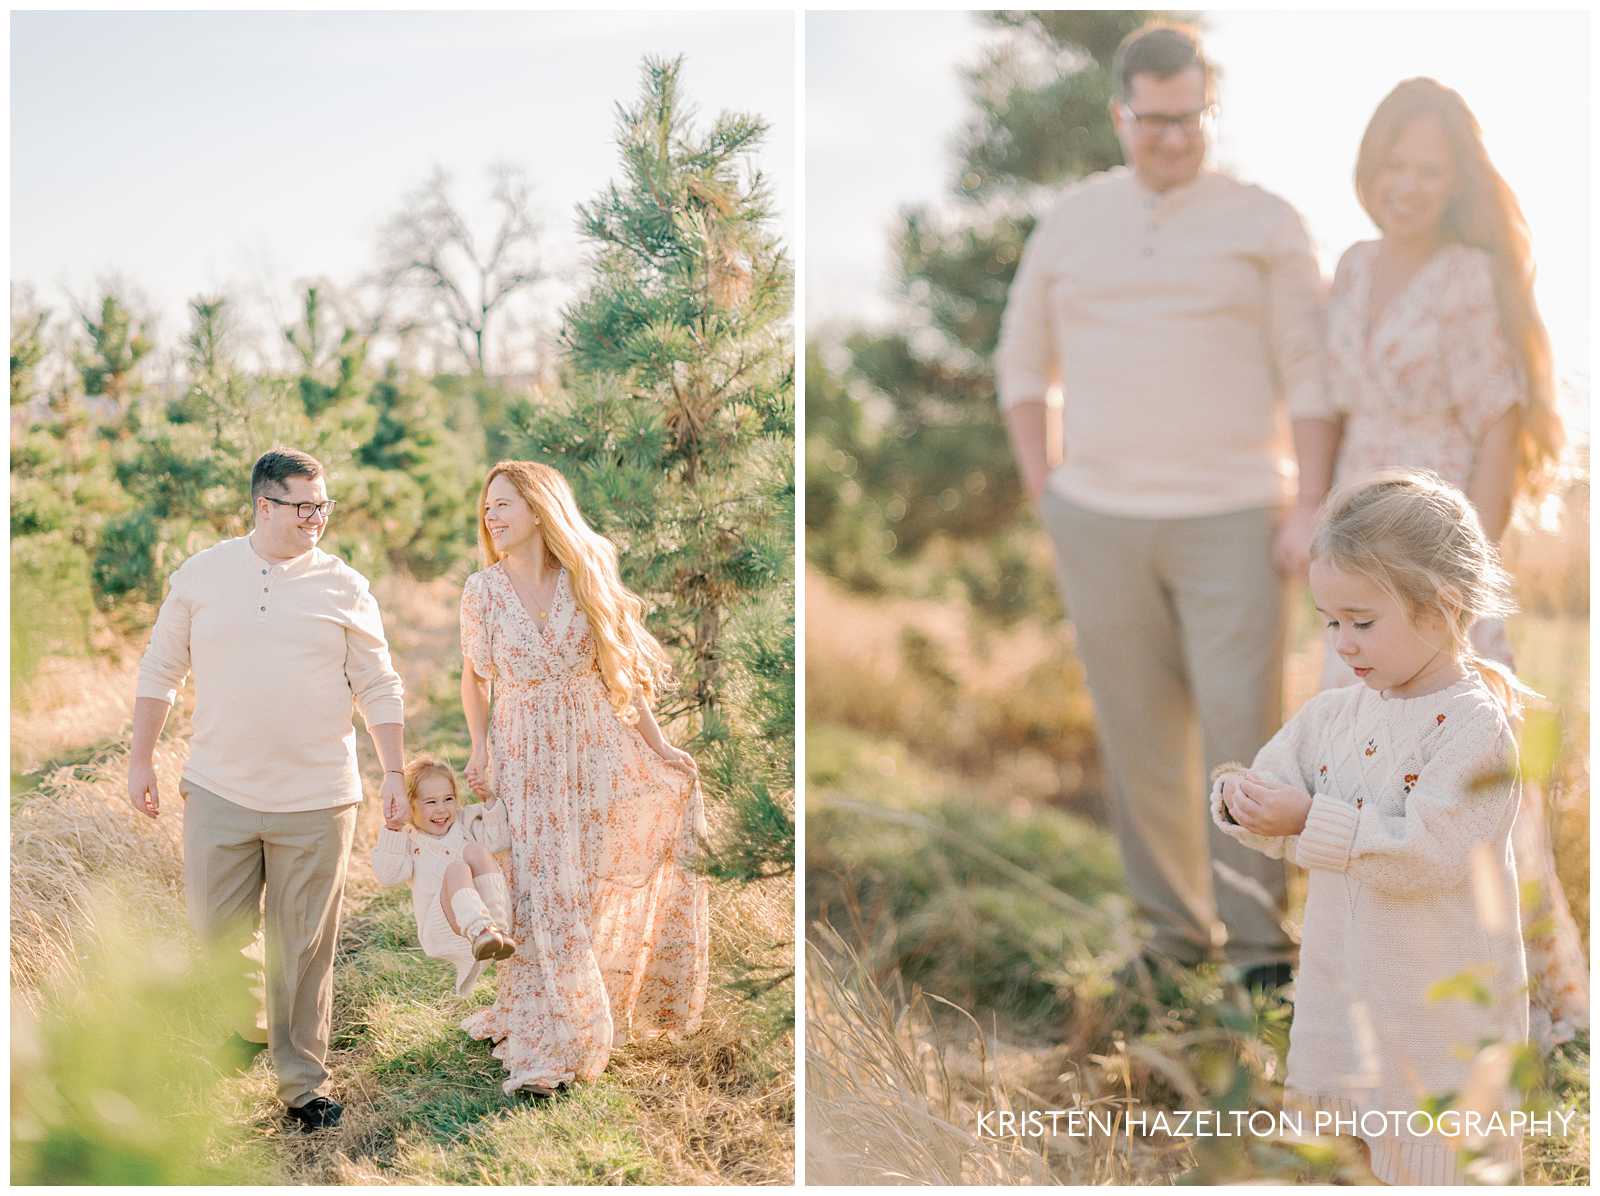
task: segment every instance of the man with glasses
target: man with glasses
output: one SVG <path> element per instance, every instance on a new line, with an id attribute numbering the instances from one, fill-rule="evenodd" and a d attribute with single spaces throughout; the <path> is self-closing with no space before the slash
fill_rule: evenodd
<path id="1" fill-rule="evenodd" d="M 174 573 L 140 668 L 127 789 L 134 808 L 154 819 L 161 811 L 153 749 L 187 674 L 194 674 L 196 697 L 190 752 L 178 791 L 184 799 L 184 876 L 189 916 L 201 938 L 242 965 L 241 984 L 251 990 L 255 1005 L 231 1045 L 242 1061 L 267 1044 L 278 1078 L 278 1095 L 300 1129 L 315 1130 L 337 1125 L 343 1108 L 326 1094 L 333 965 L 347 864 L 362 792 L 351 706 L 359 707 L 385 773 L 381 791 L 386 813 L 404 803 L 403 688 L 391 664 L 379 609 L 364 576 L 317 547 L 335 505 L 328 497 L 322 465 L 306 453 L 278 447 L 260 457 L 251 473 L 254 530 L 189 557 Z M 265 935 L 259 924 L 265 893 Z"/>
<path id="2" fill-rule="evenodd" d="M 1321 385 L 1320 273 L 1301 219 L 1286 201 L 1206 167 L 1214 91 L 1213 71 L 1191 27 L 1153 22 L 1129 35 L 1116 54 L 1111 118 L 1128 164 L 1071 185 L 1032 233 L 1010 291 L 996 360 L 999 395 L 1022 478 L 1054 543 L 1061 587 L 1096 709 L 1099 736 L 1116 792 L 1116 820 L 1130 891 L 1154 929 L 1153 954 L 1183 965 L 1221 954 L 1256 988 L 1287 983 L 1294 949 L 1283 928 L 1285 865 L 1242 847 L 1213 828 L 1206 806 L 1209 768 L 1226 760 L 1249 761 L 1281 724 L 1286 585 L 1273 567 L 1272 538 L 1294 484 L 1285 409 L 1317 411 Z"/>

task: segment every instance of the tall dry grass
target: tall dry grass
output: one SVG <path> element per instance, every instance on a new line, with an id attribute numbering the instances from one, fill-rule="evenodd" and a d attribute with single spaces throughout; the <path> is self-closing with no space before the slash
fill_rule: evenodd
<path id="1" fill-rule="evenodd" d="M 977 1132 L 979 1113 L 1007 1108 L 1272 1107 L 1282 1081 L 1288 1011 L 1246 999 L 1215 970 L 1203 968 L 1132 992 L 1118 966 L 1137 945 L 1103 902 L 1120 885 L 1096 870 L 1064 871 L 1059 861 L 1092 857 L 1097 830 L 1063 821 L 1063 811 L 1094 815 L 1098 762 L 1080 715 L 1088 700 L 1067 640 L 1033 629 L 988 636 L 960 600 L 862 597 L 812 572 L 807 583 L 808 1178 L 822 1182 L 1006 1183 L 1361 1182 L 1370 1177 L 1350 1143 L 1269 1141 L 1244 1144 L 992 1139 Z M 1529 538 L 1507 549 L 1527 612 L 1511 623 L 1520 673 L 1550 698 L 1528 718 L 1522 740 L 1529 800 L 1547 800 L 1559 882 L 1587 943 L 1589 837 L 1587 543 L 1570 533 L 1552 541 Z M 1533 1183 L 1588 1183 L 1588 1043 L 1586 1034 L 1548 1059 L 1532 1104 L 1582 1112 L 1577 1134 L 1528 1143 L 1526 1180 Z M 1285 693 L 1292 711 L 1315 691 L 1321 652 L 1308 603 L 1297 605 Z M 1014 732 L 1018 709 L 1036 714 L 1034 734 L 1055 732 L 1054 759 Z M 1586 511 L 1568 510 L 1566 532 L 1587 526 Z M 1303 899 L 1303 883 L 1291 887 L 1295 912 Z"/>

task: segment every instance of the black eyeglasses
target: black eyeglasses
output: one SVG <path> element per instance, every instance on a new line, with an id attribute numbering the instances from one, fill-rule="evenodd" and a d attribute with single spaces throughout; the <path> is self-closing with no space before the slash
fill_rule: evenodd
<path id="1" fill-rule="evenodd" d="M 1126 104 L 1121 107 L 1141 132 L 1156 135 L 1164 134 L 1170 128 L 1191 136 L 1195 134 L 1215 115 L 1216 105 L 1212 104 L 1191 112 L 1178 114 L 1138 113 Z"/>
<path id="2" fill-rule="evenodd" d="M 311 518 L 313 513 L 320 514 L 325 519 L 330 518 L 333 510 L 338 503 L 334 500 L 328 500 L 318 503 L 305 502 L 297 503 L 281 500 L 265 495 L 260 496 L 273 504 L 295 508 L 297 517 L 302 520 Z"/>

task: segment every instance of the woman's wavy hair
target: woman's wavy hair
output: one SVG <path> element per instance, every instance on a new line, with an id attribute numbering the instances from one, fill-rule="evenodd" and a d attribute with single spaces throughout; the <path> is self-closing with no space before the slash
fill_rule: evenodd
<path id="1" fill-rule="evenodd" d="M 1527 401 L 1522 413 L 1513 497 L 1535 498 L 1549 487 L 1565 439 L 1556 401 L 1550 342 L 1534 298 L 1535 269 L 1528 226 L 1514 193 L 1490 161 L 1477 121 L 1459 93 L 1430 78 L 1418 77 L 1401 82 L 1379 103 L 1362 138 L 1355 171 L 1356 190 L 1362 206 L 1377 224 L 1372 193 L 1388 152 L 1413 120 L 1429 115 L 1439 121 L 1451 148 L 1456 174 L 1455 192 L 1442 215 L 1442 236 L 1484 250 L 1491 256 L 1500 321 L 1516 358 Z"/>
<path id="2" fill-rule="evenodd" d="M 546 553 L 568 571 L 578 607 L 587 617 L 596 646 L 600 672 L 608 690 L 609 700 L 623 723 L 633 726 L 639 718 L 635 697 L 653 704 L 662 688 L 672 683 L 672 671 L 665 650 L 644 625 L 645 603 L 621 583 L 616 546 L 586 524 L 568 481 L 554 468 L 532 461 L 503 460 L 491 467 L 480 492 L 478 536 L 482 563 L 486 568 L 503 558 L 489 536 L 485 516 L 488 488 L 496 477 L 505 476 L 538 517 Z"/>
<path id="3" fill-rule="evenodd" d="M 1367 577 L 1398 601 L 1411 622 L 1430 611 L 1439 615 L 1449 629 L 1455 654 L 1475 668 L 1511 718 L 1520 713 L 1522 696 L 1538 696 L 1505 668 L 1474 653 L 1468 633 L 1475 619 L 1508 617 L 1516 609 L 1511 597 L 1511 581 L 1469 498 L 1431 471 L 1391 469 L 1340 487 L 1324 501 L 1311 544 L 1310 559 L 1325 561 L 1343 572 Z"/>

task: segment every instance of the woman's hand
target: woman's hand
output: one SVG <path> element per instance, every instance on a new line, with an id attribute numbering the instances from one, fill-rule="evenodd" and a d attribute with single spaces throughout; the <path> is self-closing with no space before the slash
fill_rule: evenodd
<path id="1" fill-rule="evenodd" d="M 1234 774 L 1223 780 L 1223 800 L 1228 810 L 1239 824 L 1249 831 L 1262 836 L 1281 837 L 1298 834 L 1303 831 L 1312 802 L 1311 798 L 1304 790 L 1292 785 L 1263 781 L 1250 774 Z"/>
<path id="2" fill-rule="evenodd" d="M 656 750 L 662 759 L 672 768 L 692 778 L 696 778 L 698 774 L 698 766 L 691 754 L 670 744 L 664 743 Z"/>
<path id="3" fill-rule="evenodd" d="M 465 779 L 469 787 L 478 797 L 486 802 L 490 801 L 491 795 L 488 780 L 488 759 L 486 746 L 474 745 L 465 770 Z"/>

